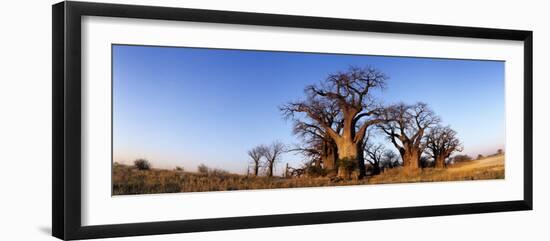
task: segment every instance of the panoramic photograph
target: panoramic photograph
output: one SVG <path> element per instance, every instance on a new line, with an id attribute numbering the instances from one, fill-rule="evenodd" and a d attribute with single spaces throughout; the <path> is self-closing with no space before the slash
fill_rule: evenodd
<path id="1" fill-rule="evenodd" d="M 470 181 L 505 178 L 505 61 L 342 54 L 131 45 L 115 45 L 112 49 L 112 195 L 123 195 L 291 188 L 308 188 L 353 185 L 374 185 L 398 183 L 414 184 L 430 182 Z"/>

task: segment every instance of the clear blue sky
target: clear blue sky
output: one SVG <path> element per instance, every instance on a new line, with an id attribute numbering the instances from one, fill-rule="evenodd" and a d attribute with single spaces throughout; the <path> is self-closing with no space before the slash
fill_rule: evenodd
<path id="1" fill-rule="evenodd" d="M 494 153 L 498 148 L 503 148 L 505 140 L 504 89 L 504 62 L 421 58 L 280 52 L 113 45 L 113 145 L 114 161 L 129 163 L 137 158 L 148 158 L 155 167 L 172 168 L 177 165 L 192 171 L 201 163 L 235 172 L 244 173 L 248 164 L 247 150 L 257 145 L 279 140 L 286 144 L 299 143 L 298 139 L 292 135 L 292 122 L 283 119 L 278 107 L 290 101 L 302 99 L 304 86 L 324 80 L 329 73 L 345 70 L 351 65 L 375 67 L 388 75 L 387 89 L 375 93 L 384 103 L 388 104 L 402 101 L 406 103 L 425 102 L 442 118 L 444 124 L 456 130 L 465 148 L 463 153 L 471 155 Z M 300 156 L 285 155 L 278 168 L 278 173 L 286 162 L 296 166 L 301 163 Z"/>

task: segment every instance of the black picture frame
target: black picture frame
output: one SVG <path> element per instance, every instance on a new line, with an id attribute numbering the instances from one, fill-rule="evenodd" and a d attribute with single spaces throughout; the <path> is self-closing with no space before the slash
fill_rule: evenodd
<path id="1" fill-rule="evenodd" d="M 283 226 L 404 218 L 480 213 L 527 210 L 532 210 L 533 199 L 532 178 L 532 129 L 533 107 L 532 56 L 533 52 L 532 31 L 496 29 L 362 20 L 238 12 L 176 8 L 66 1 L 55 4 L 52 8 L 53 39 L 52 50 L 53 107 L 52 206 L 52 235 L 61 239 L 80 239 L 159 234 Z M 81 16 L 95 16 L 184 21 L 306 28 L 436 36 L 444 36 L 524 41 L 524 154 L 523 158 L 524 172 L 523 199 L 509 201 L 409 207 L 288 214 L 155 222 L 140 222 L 125 224 L 82 226 L 81 221 L 81 125 Z"/>

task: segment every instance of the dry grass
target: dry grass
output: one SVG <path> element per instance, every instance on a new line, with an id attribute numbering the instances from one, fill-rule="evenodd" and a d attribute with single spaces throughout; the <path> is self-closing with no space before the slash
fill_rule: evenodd
<path id="1" fill-rule="evenodd" d="M 369 183 L 373 184 L 390 183 L 424 182 L 449 181 L 472 180 L 500 179 L 504 179 L 504 155 L 499 155 L 497 156 L 489 157 L 478 160 L 475 160 L 452 165 L 447 168 L 427 168 L 420 170 L 417 172 L 404 172 L 399 168 L 391 169 L 369 179 Z"/>
<path id="2" fill-rule="evenodd" d="M 315 178 L 291 178 L 287 179 L 278 177 L 269 178 L 265 177 L 249 177 L 221 172 L 205 173 L 197 173 L 157 169 L 145 170 L 139 170 L 133 167 L 122 165 L 115 165 L 113 171 L 113 195 L 143 194 L 162 193 L 193 192 L 262 189 L 333 186 L 370 184 L 393 183 L 449 181 L 493 179 L 504 179 L 504 155 L 453 165 L 445 169 L 428 168 L 412 173 L 406 173 L 400 168 L 390 169 L 376 176 L 361 180 L 335 181 L 327 177 Z"/>
<path id="3" fill-rule="evenodd" d="M 334 182 L 329 178 L 293 178 L 287 179 L 279 177 L 247 177 L 242 175 L 232 174 L 208 174 L 176 171 L 155 169 L 147 170 L 139 170 L 133 167 L 119 165 L 114 167 L 113 184 L 113 195 L 141 194 L 164 193 L 191 192 L 218 191 L 260 189 L 290 188 L 297 187 L 316 187 L 325 186 L 348 185 L 366 184 L 367 180 L 355 181 L 346 181 Z"/>

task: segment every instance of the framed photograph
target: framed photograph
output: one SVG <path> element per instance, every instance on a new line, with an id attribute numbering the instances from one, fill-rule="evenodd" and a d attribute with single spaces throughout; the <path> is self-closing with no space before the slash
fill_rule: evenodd
<path id="1" fill-rule="evenodd" d="M 329 223 L 524 210 L 532 210 L 532 32 L 528 31 L 284 15 L 65 1 L 53 6 L 53 235 L 61 239 L 80 239 Z"/>

